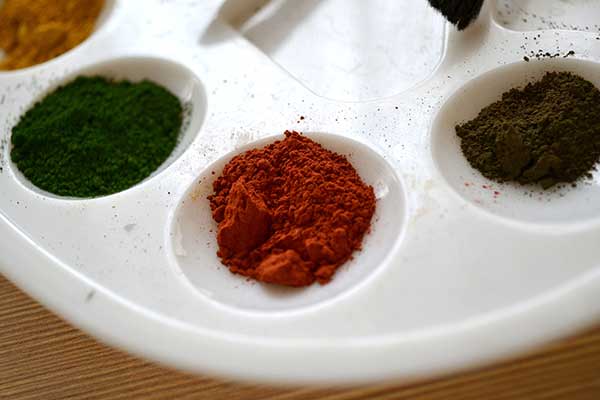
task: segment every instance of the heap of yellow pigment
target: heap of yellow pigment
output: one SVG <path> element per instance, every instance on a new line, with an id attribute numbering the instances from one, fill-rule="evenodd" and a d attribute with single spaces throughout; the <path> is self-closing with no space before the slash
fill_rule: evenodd
<path id="1" fill-rule="evenodd" d="M 93 32 L 96 21 L 104 6 L 104 0 L 0 0 L 0 48 L 4 54 L 0 59 L 0 70 L 13 70 L 27 67 L 47 61 L 64 53 L 81 43 Z"/>

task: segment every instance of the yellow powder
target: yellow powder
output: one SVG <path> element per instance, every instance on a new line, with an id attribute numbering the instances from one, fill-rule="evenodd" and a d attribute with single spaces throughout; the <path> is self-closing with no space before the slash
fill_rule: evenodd
<path id="1" fill-rule="evenodd" d="M 104 6 L 104 0 L 0 0 L 0 48 L 5 53 L 4 57 L 0 57 L 0 70 L 13 70 L 27 67 L 47 61 L 64 53 L 81 43 L 93 32 L 96 21 Z"/>

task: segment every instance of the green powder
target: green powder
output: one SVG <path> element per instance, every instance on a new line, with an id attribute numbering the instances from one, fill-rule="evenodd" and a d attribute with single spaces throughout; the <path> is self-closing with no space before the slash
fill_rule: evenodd
<path id="1" fill-rule="evenodd" d="M 600 157 L 600 91 L 590 82 L 574 74 L 563 72 L 552 72 L 546 74 L 539 82 L 531 83 L 521 89 L 513 89 L 503 94 L 502 99 L 484 108 L 475 119 L 456 127 L 456 133 L 461 139 L 462 151 L 471 165 L 489 179 L 500 182 L 513 181 L 523 184 L 539 184 L 546 189 L 560 182 L 571 183 L 583 177 L 588 177 Z"/>
<path id="2" fill-rule="evenodd" d="M 133 83 L 126 81 L 115 82 L 101 77 L 80 77 L 72 82 L 59 88 L 30 109 L 12 130 L 12 144 L 11 159 L 25 176 L 35 185 L 44 190 L 61 196 L 94 197 L 115 193 L 129 188 L 146 178 L 158 168 L 169 156 L 177 144 L 182 124 L 182 107 L 179 99 L 162 87 L 148 81 Z"/>

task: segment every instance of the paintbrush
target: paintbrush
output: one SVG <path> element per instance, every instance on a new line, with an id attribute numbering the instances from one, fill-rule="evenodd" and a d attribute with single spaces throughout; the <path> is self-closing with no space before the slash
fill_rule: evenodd
<path id="1" fill-rule="evenodd" d="M 484 0 L 429 0 L 429 3 L 445 17 L 448 21 L 457 26 L 458 30 L 462 30 L 468 27 L 478 16 L 481 10 Z"/>

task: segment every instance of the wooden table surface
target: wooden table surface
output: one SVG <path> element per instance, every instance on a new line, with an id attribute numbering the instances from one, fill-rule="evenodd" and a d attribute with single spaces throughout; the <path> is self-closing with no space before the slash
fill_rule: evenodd
<path id="1" fill-rule="evenodd" d="M 242 399 L 296 400 L 301 399 L 346 400 L 369 399 L 472 400 L 545 399 L 600 400 L 600 329 L 592 330 L 577 337 L 551 345 L 534 355 L 512 362 L 460 375 L 407 386 L 390 386 L 364 387 L 351 389 L 279 388 L 233 383 L 192 376 L 146 362 L 105 346 L 65 323 L 21 292 L 0 275 L 0 399 L 18 400 L 23 399 L 191 399 L 229 400 Z"/>

